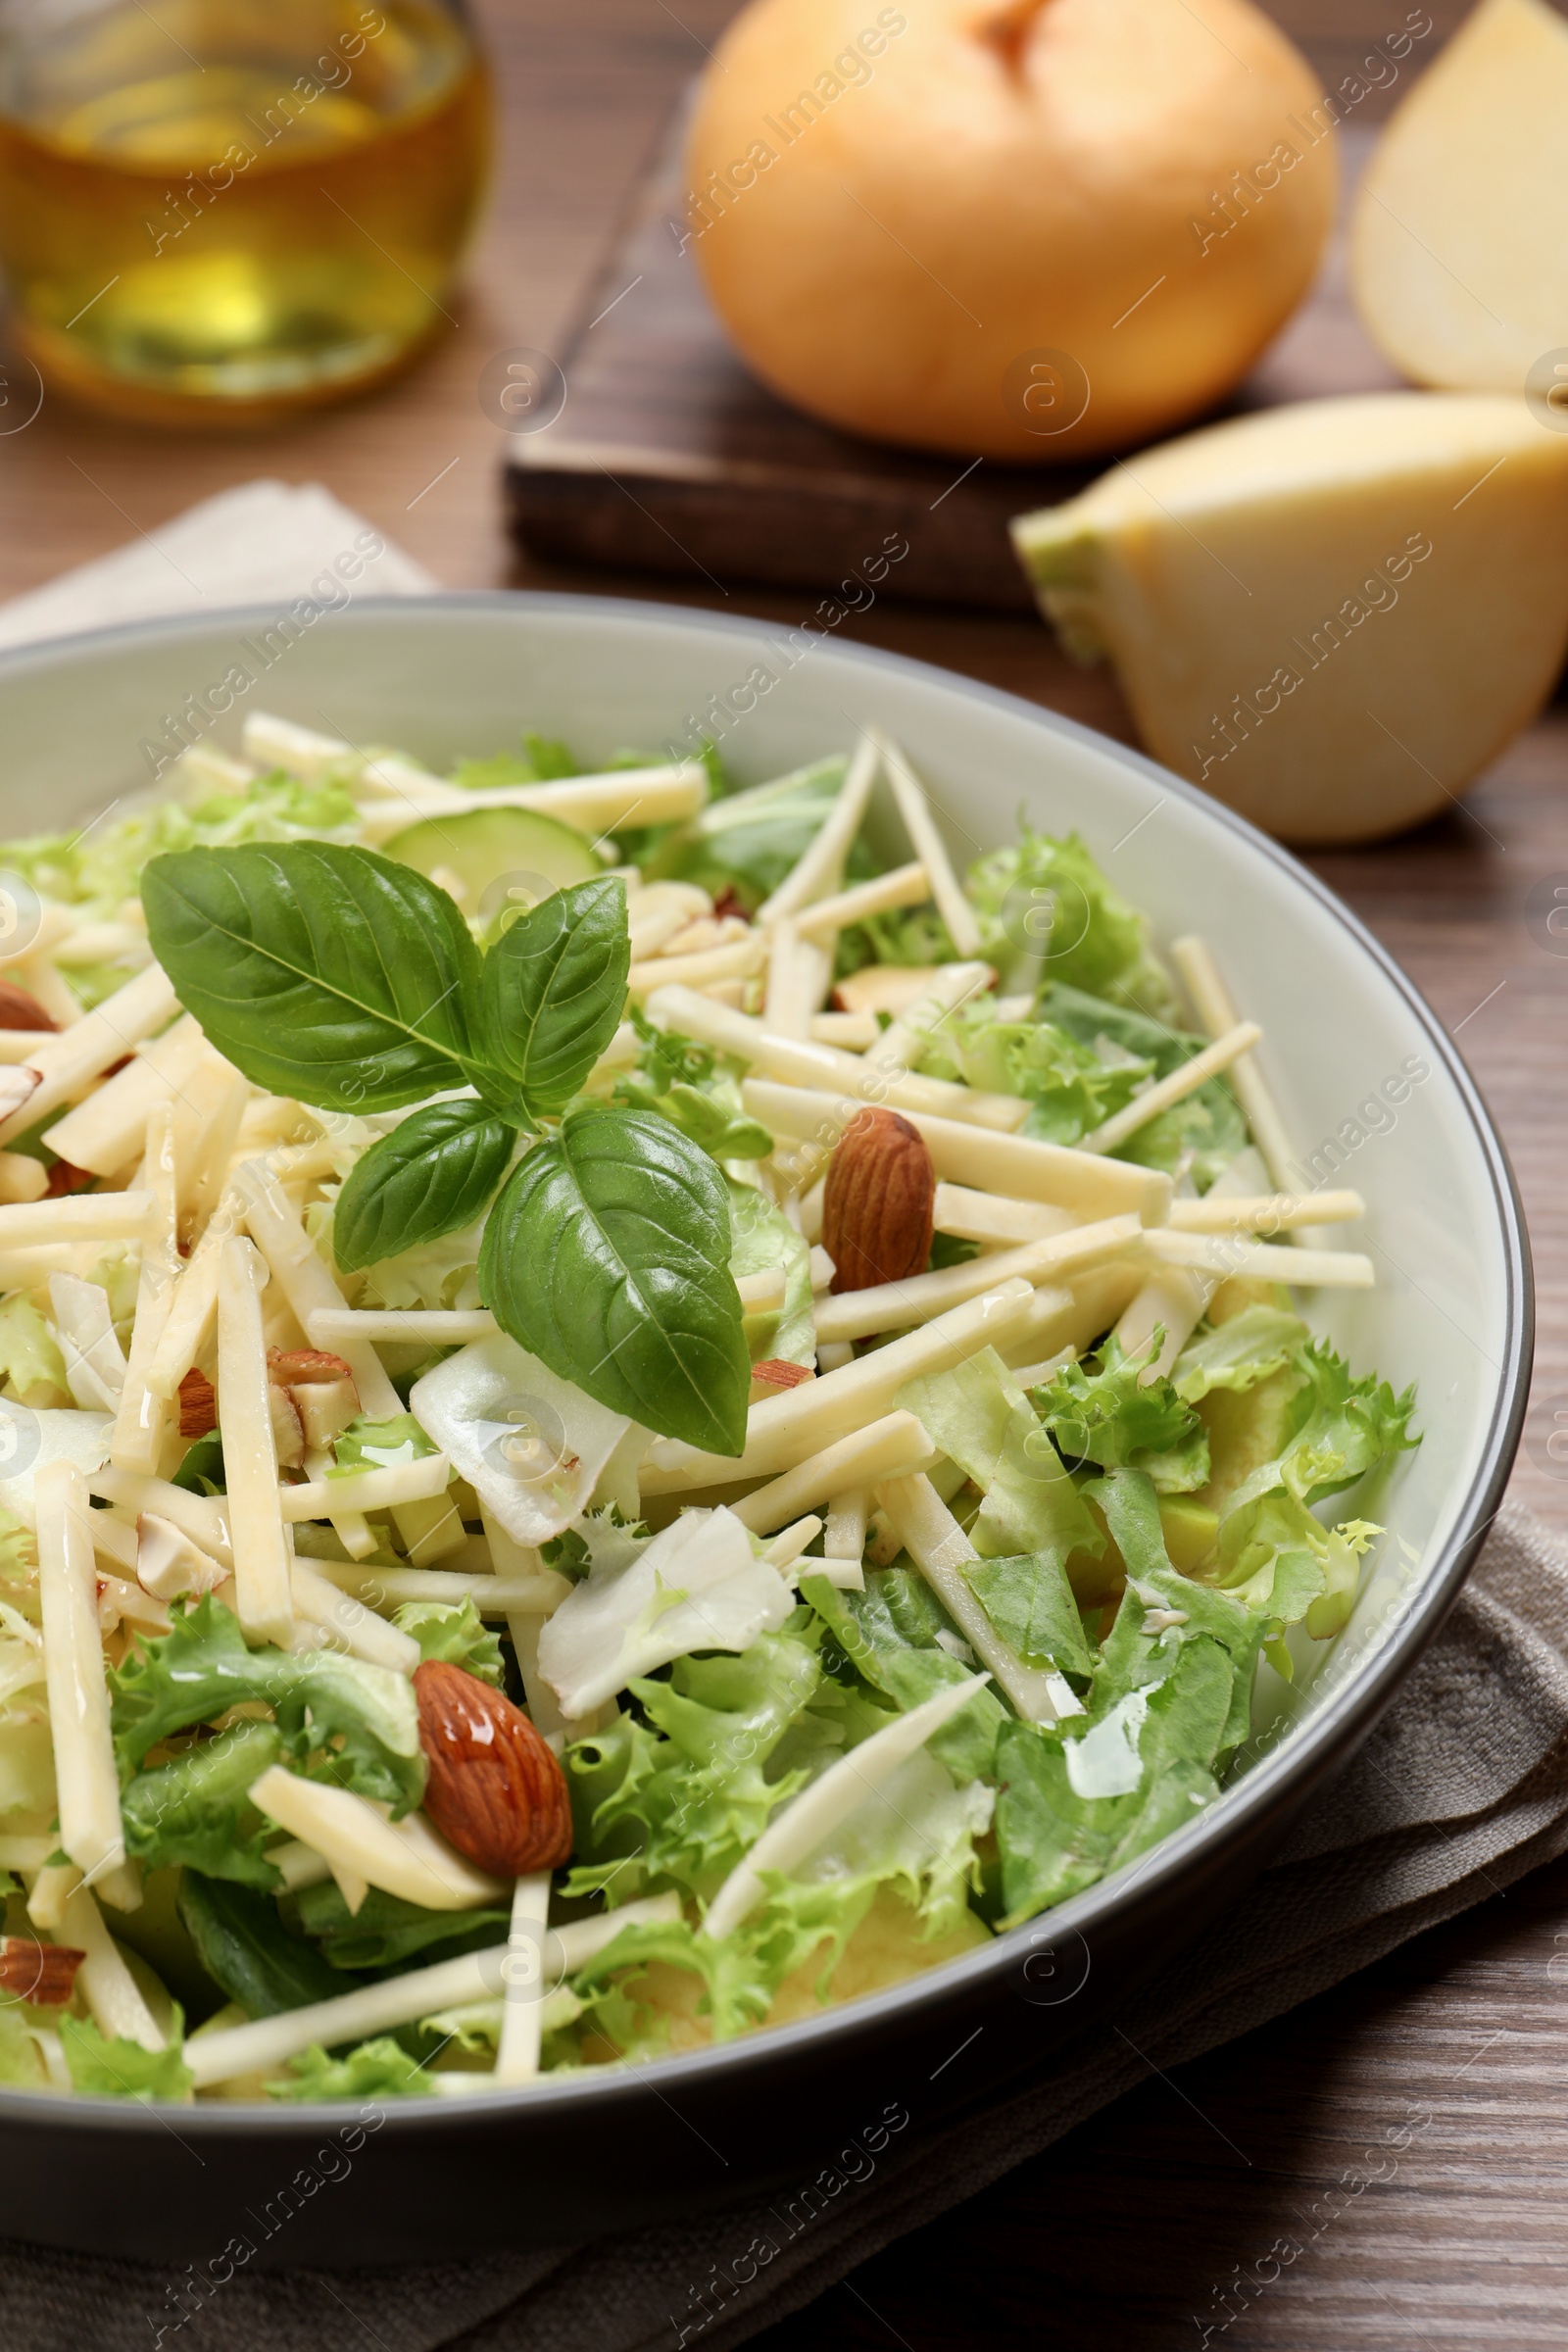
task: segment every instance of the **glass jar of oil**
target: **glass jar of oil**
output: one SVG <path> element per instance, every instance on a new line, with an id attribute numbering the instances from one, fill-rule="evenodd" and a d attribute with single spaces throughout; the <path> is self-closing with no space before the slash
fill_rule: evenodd
<path id="1" fill-rule="evenodd" d="M 47 384 L 101 408 L 161 422 L 255 424 L 360 389 L 399 369 L 449 322 L 452 285 L 487 181 L 491 124 L 489 81 L 460 8 L 426 0 L 0 0 L 0 246 L 18 335 Z"/>

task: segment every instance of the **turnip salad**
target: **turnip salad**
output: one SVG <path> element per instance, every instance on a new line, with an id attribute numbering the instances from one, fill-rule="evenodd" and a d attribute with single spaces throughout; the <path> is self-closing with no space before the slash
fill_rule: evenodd
<path id="1" fill-rule="evenodd" d="M 737 790 L 715 757 L 584 771 L 559 743 L 460 764 L 450 778 L 256 714 L 238 760 L 193 746 L 156 806 L 0 851 L 0 2083 L 173 2101 L 469 2094 L 674 2052 L 797 2019 L 951 1959 L 1115 1872 L 1214 1802 L 1249 1739 L 1255 1694 L 1307 1670 L 1348 1619 L 1377 1525 L 1346 1512 L 1413 1438 L 1413 1395 L 1350 1369 L 1296 1309 L 1295 1293 L 1372 1283 L 1370 1259 L 1334 1244 L 1363 1206 L 1353 1192 L 1292 1192 L 1289 1143 L 1246 1021 L 1203 941 L 1178 938 L 1165 961 L 1081 840 L 1030 830 L 957 876 L 906 753 L 876 732 L 775 781 Z"/>

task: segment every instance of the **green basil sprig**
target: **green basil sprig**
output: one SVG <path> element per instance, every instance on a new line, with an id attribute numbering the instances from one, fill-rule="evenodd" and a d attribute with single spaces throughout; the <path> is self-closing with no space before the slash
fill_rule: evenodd
<path id="1" fill-rule="evenodd" d="M 365 849 L 302 842 L 176 852 L 152 860 L 142 878 L 150 941 L 181 1001 L 216 1047 L 254 1083 L 324 1109 L 374 1112 L 471 1087 L 476 1096 L 425 1104 L 364 1153 L 342 1191 L 333 1223 L 336 1261 L 347 1272 L 464 1228 L 494 1199 L 481 1251 L 480 1293 L 503 1328 L 559 1374 L 614 1410 L 710 1450 L 738 1454 L 744 1444 L 751 1368 L 732 1276 L 726 1189 L 710 1157 L 664 1117 L 606 1103 L 567 1107 L 612 1036 L 623 1011 L 630 955 L 623 883 L 607 876 L 557 892 L 517 920 L 482 959 L 451 897 L 419 874 Z M 536 1138 L 508 1177 L 519 1133 Z"/>

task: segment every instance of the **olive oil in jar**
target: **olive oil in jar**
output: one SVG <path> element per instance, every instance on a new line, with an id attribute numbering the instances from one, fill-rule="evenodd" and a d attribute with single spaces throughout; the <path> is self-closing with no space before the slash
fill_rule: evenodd
<path id="1" fill-rule="evenodd" d="M 0 246 L 19 338 L 48 384 L 114 412 L 168 422 L 258 422 L 354 391 L 394 371 L 447 324 L 454 275 L 474 223 L 489 166 L 490 99 L 486 74 L 459 12 L 422 0 L 161 0 L 155 13 L 130 0 L 7 0 L 0 8 Z"/>

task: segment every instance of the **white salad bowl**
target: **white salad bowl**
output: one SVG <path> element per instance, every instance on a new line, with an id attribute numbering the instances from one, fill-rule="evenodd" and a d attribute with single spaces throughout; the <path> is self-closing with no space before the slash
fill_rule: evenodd
<path id="1" fill-rule="evenodd" d="M 1080 831 L 1118 890 L 1151 916 L 1157 945 L 1194 930 L 1214 945 L 1243 1011 L 1264 1025 L 1260 1057 L 1298 1150 L 1301 1190 L 1326 1179 L 1363 1193 L 1375 1289 L 1319 1293 L 1304 1310 L 1355 1366 L 1418 1388 L 1421 1442 L 1357 1508 L 1388 1528 L 1346 1632 L 1292 1692 L 1272 1680 L 1251 1760 L 1210 1809 L 1123 1871 L 988 1946 L 883 1992 L 792 2026 L 643 2068 L 567 2076 L 468 2099 L 394 2102 L 362 2123 L 355 2109 L 203 2105 L 169 2119 L 133 2103 L 0 2092 L 0 2207 L 5 2234 L 198 2266 L 220 2253 L 244 2207 L 261 2214 L 330 2139 L 366 2150 L 257 2245 L 256 2260 L 314 2265 L 398 2262 L 521 2242 L 558 2244 L 815 2173 L 850 2132 L 890 2108 L 918 2126 L 1041 2065 L 1091 2014 L 1159 1968 L 1224 1900 L 1239 1898 L 1303 1805 L 1362 1739 L 1450 1606 L 1502 1494 L 1526 1403 L 1533 1321 L 1528 1244 L 1505 1153 L 1453 1043 L 1388 956 L 1319 881 L 1245 821 L 1133 752 L 1022 701 L 926 665 L 753 621 L 609 599 L 493 593 L 156 620 L 0 656 L 0 838 L 84 823 L 113 801 L 147 792 L 168 760 L 198 732 L 234 748 L 245 711 L 263 708 L 351 741 L 398 745 L 437 768 L 540 730 L 596 760 L 627 746 L 684 753 L 710 734 L 746 782 L 846 747 L 872 720 L 898 737 L 927 781 L 957 862 L 1013 838 L 1019 809 L 1036 825 Z M 968 2037 L 963 2067 L 939 2067 Z"/>

